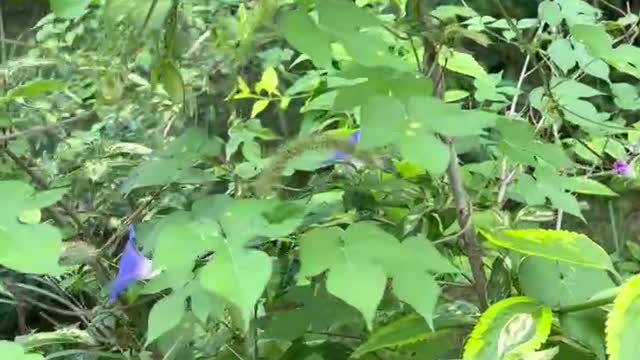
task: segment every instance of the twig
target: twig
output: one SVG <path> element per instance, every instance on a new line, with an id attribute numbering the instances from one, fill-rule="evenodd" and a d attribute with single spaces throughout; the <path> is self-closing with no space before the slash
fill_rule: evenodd
<path id="1" fill-rule="evenodd" d="M 212 33 L 210 29 L 209 29 L 200 36 L 194 43 L 191 48 L 187 51 L 183 57 L 185 58 L 189 58 L 190 57 L 200 48 L 202 44 L 206 39 L 210 37 L 211 33 Z"/>
<path id="2" fill-rule="evenodd" d="M 92 111 L 89 112 L 85 112 L 67 119 L 61 121 L 53 125 L 35 126 L 21 132 L 17 132 L 0 136 L 0 141 L 6 141 L 18 138 L 27 135 L 34 133 L 39 132 L 47 131 L 60 126 L 65 125 L 76 122 L 88 120 L 97 114 Z"/>
<path id="3" fill-rule="evenodd" d="M 152 194 L 148 200 L 141 205 L 130 215 L 125 218 L 122 225 L 105 243 L 98 251 L 99 256 L 105 254 L 109 248 L 112 243 L 116 241 L 127 233 L 128 229 L 128 225 L 132 224 L 147 208 L 162 192 L 168 188 L 168 186 L 164 186 Z"/>

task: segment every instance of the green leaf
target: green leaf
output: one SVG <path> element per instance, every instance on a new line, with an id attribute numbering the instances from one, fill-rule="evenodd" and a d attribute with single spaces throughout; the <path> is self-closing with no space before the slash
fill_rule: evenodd
<path id="1" fill-rule="evenodd" d="M 185 310 L 185 298 L 183 294 L 177 293 L 173 293 L 156 302 L 149 313 L 148 322 L 147 338 L 146 343 L 148 345 L 170 330 L 179 325 L 183 317 Z"/>
<path id="2" fill-rule="evenodd" d="M 332 268 L 327 278 L 327 290 L 332 294 L 359 310 L 363 316 L 369 329 L 373 328 L 373 320 L 376 310 L 384 292 L 386 281 L 386 276 L 384 270 L 379 266 L 357 259 L 346 258 L 344 262 L 335 264 Z"/>
<path id="3" fill-rule="evenodd" d="M 36 224 L 40 223 L 41 219 L 41 213 L 40 209 L 32 209 L 30 210 L 25 210 L 20 213 L 18 218 L 21 223 L 26 224 Z"/>
<path id="4" fill-rule="evenodd" d="M 164 223 L 156 234 L 155 249 L 153 259 L 154 266 L 158 268 L 164 268 L 170 273 L 177 272 L 177 274 L 190 277 L 192 269 L 197 258 L 206 252 L 214 249 L 222 240 L 221 236 L 217 232 L 217 227 L 214 223 L 210 221 L 200 225 L 195 223 L 190 223 L 189 217 L 185 213 L 182 217 L 177 213 L 172 213 L 172 219 L 168 222 Z"/>
<path id="5" fill-rule="evenodd" d="M 559 230 L 527 229 L 522 230 L 504 230 L 490 233 L 481 229 L 481 232 L 490 242 L 497 246 L 507 248 L 521 253 L 543 257 L 552 260 L 562 261 L 580 266 L 609 270 L 614 269 L 611 260 L 605 250 L 598 245 L 585 235 L 567 231 Z"/>
<path id="6" fill-rule="evenodd" d="M 319 228 L 307 232 L 300 238 L 300 252 L 301 268 L 300 273 L 304 276 L 314 276 L 323 272 L 341 260 L 342 256 L 342 242 L 341 237 L 344 233 L 342 229 L 335 227 Z"/>
<path id="7" fill-rule="evenodd" d="M 605 340 L 603 336 L 605 333 L 605 323 L 607 313 L 601 309 L 591 309 L 582 311 L 563 314 L 560 315 L 560 323 L 563 334 L 575 340 L 584 345 L 595 354 L 598 360 L 605 360 Z"/>
<path id="8" fill-rule="evenodd" d="M 562 16 L 559 5 L 556 1 L 545 0 L 540 3 L 538 7 L 538 16 L 540 20 L 547 22 L 550 26 L 554 27 L 558 25 L 562 22 Z"/>
<path id="9" fill-rule="evenodd" d="M 429 130 L 443 135 L 455 137 L 478 135 L 482 134 L 484 129 L 490 127 L 495 126 L 498 118 L 496 115 L 481 111 L 465 111 L 460 109 L 458 104 L 446 104 L 438 99 L 428 96 L 416 96 L 409 99 L 407 110 L 408 115 L 411 121 L 416 121 L 420 124 L 424 124 Z M 413 124 L 415 123 L 409 122 L 409 128 Z M 363 130 L 363 140 L 365 135 Z"/>
<path id="10" fill-rule="evenodd" d="M 552 318 L 551 309 L 539 305 L 525 297 L 512 297 L 496 303 L 486 310 L 473 330 L 464 348 L 463 360 L 493 360 L 502 358 L 506 355 L 505 359 L 517 359 L 524 354 L 535 350 L 545 342 L 551 330 Z"/>
<path id="11" fill-rule="evenodd" d="M 638 344 L 637 335 L 640 331 L 640 275 L 635 275 L 623 285 L 619 293 L 614 302 L 611 312 L 609 313 L 606 325 L 606 348 L 611 360 L 629 360 L 637 358 L 637 354 Z"/>
<path id="12" fill-rule="evenodd" d="M 350 355 L 354 358 L 358 358 L 368 353 L 387 348 L 395 348 L 417 343 L 422 342 L 439 342 L 444 341 L 456 333 L 456 330 L 450 329 L 445 329 L 434 332 L 430 329 L 423 318 L 412 314 L 401 318 L 383 326 L 375 330 L 367 339 L 367 341 L 362 344 Z"/>
<path id="13" fill-rule="evenodd" d="M 381 25 L 383 23 L 364 9 L 357 6 L 352 2 L 348 2 L 340 0 L 315 0 L 319 15 L 319 22 L 322 27 L 327 29 L 336 30 L 342 32 L 348 32 L 365 27 L 373 27 Z"/>
<path id="14" fill-rule="evenodd" d="M 51 9 L 57 17 L 71 19 L 79 17 L 85 13 L 87 7 L 93 0 L 50 0 Z"/>
<path id="15" fill-rule="evenodd" d="M 42 94 L 50 92 L 61 92 L 66 88 L 66 84 L 63 82 L 55 80 L 35 80 L 19 86 L 13 88 L 7 92 L 7 98 L 33 98 Z"/>
<path id="16" fill-rule="evenodd" d="M 575 25 L 570 28 L 572 34 L 575 40 L 579 42 L 585 46 L 590 54 L 595 57 L 606 59 L 610 57 L 612 53 L 613 38 L 610 36 L 602 26 L 580 25 Z"/>
<path id="17" fill-rule="evenodd" d="M 437 18 L 442 20 L 446 20 L 458 16 L 468 18 L 478 16 L 478 14 L 470 7 L 464 6 L 442 5 L 435 8 L 431 13 L 431 15 Z"/>
<path id="18" fill-rule="evenodd" d="M 486 71 L 475 59 L 472 55 L 460 52 L 444 46 L 438 53 L 438 61 L 439 65 L 448 70 L 475 78 L 485 76 L 487 75 Z"/>
<path id="19" fill-rule="evenodd" d="M 539 351 L 526 354 L 525 353 L 521 360 L 551 360 L 555 358 L 559 353 L 560 349 L 561 348 L 557 346 L 555 347 Z"/>
<path id="20" fill-rule="evenodd" d="M 252 316 L 254 306 L 262 294 L 271 276 L 272 268 L 272 262 L 269 256 L 261 251 L 243 248 L 231 245 L 227 240 L 224 246 L 216 251 L 216 256 L 202 268 L 200 278 L 202 286 L 235 306 L 238 310 L 246 327 Z"/>
<path id="21" fill-rule="evenodd" d="M 166 19 L 172 6 L 172 0 L 139 0 L 135 1 L 123 0 L 107 0 L 104 11 L 104 15 L 108 21 L 114 25 L 123 19 L 141 30 L 146 23 L 145 33 L 160 30 L 165 24 Z"/>
<path id="22" fill-rule="evenodd" d="M 412 306 L 427 322 L 432 329 L 433 327 L 433 315 L 440 293 L 440 289 L 437 283 L 433 277 L 424 273 L 417 272 L 411 268 L 401 272 L 396 272 L 393 277 L 393 291 L 399 299 Z"/>
<path id="23" fill-rule="evenodd" d="M 471 94 L 467 91 L 463 90 L 449 90 L 445 92 L 444 99 L 445 102 L 453 102 L 464 99 L 465 98 L 469 96 Z"/>
<path id="24" fill-rule="evenodd" d="M 201 322 L 206 323 L 210 317 L 217 320 L 223 320 L 225 315 L 224 310 L 224 302 L 212 293 L 203 288 L 199 282 L 192 282 L 193 287 L 190 296 L 190 300 L 191 310 L 193 313 Z"/>
<path id="25" fill-rule="evenodd" d="M 576 177 L 568 178 L 564 177 L 562 180 L 562 188 L 578 193 L 591 195 L 610 196 L 617 196 L 619 195 L 605 185 L 602 184 L 592 179 L 584 177 Z"/>
<path id="26" fill-rule="evenodd" d="M 63 250 L 61 233 L 58 229 L 48 224 L 38 224 L 33 215 L 37 215 L 39 208 L 48 205 L 64 192 L 59 190 L 33 195 L 33 188 L 27 184 L 19 181 L 0 181 L 0 196 L 3 200 L 3 205 L 0 211 L 0 264 L 16 271 L 28 273 L 58 275 L 62 270 L 58 264 L 58 260 Z M 28 224 L 19 223 L 20 218 Z"/>
<path id="27" fill-rule="evenodd" d="M 65 193 L 69 192 L 69 188 L 65 187 L 66 188 L 61 188 L 43 191 L 34 194 L 31 198 L 27 199 L 27 206 L 35 208 L 42 208 L 50 206 L 61 200 Z"/>
<path id="28" fill-rule="evenodd" d="M 174 104 L 182 104 L 185 99 L 185 95 L 184 82 L 181 74 L 177 67 L 171 62 L 167 61 L 168 62 L 164 62 L 158 70 L 158 74 L 160 81 L 163 86 L 164 90 L 168 93 Z"/>
<path id="29" fill-rule="evenodd" d="M 553 41 L 547 50 L 552 60 L 565 74 L 577 64 L 577 60 L 570 42 L 568 39 L 561 38 Z"/>
<path id="30" fill-rule="evenodd" d="M 317 67 L 331 68 L 331 61 L 332 57 L 331 50 L 331 41 L 330 37 L 320 30 L 311 17 L 306 13 L 300 10 L 285 13 L 282 25 L 282 30 L 285 38 L 295 49 L 308 55 Z"/>
<path id="31" fill-rule="evenodd" d="M 44 356 L 36 353 L 29 353 L 25 354 L 23 347 L 17 342 L 13 342 L 8 341 L 4 340 L 0 340 L 0 357 L 4 359 L 19 360 L 45 360 Z M 16 339 L 16 341 L 21 341 L 17 339 Z"/>
<path id="32" fill-rule="evenodd" d="M 573 305 L 585 302 L 599 292 L 614 286 L 607 273 L 603 270 L 572 265 L 539 257 L 531 256 L 524 259 L 518 268 L 519 282 L 522 290 L 525 295 L 539 302 L 551 307 L 560 307 Z"/>

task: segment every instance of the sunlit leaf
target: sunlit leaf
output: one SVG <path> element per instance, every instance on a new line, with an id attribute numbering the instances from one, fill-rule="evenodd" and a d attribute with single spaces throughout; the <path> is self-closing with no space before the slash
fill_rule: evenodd
<path id="1" fill-rule="evenodd" d="M 500 358 L 504 355 L 508 355 L 507 359 L 516 359 L 524 354 L 535 350 L 545 342 L 551 330 L 552 316 L 551 309 L 539 305 L 525 297 L 515 297 L 506 299 L 491 306 L 488 310 L 484 312 L 471 334 L 465 345 L 463 357 L 464 360 L 494 360 Z M 502 349 L 499 344 L 503 344 Z"/>
<path id="2" fill-rule="evenodd" d="M 638 344 L 637 335 L 640 331 L 640 275 L 636 275 L 624 284 L 614 302 L 613 308 L 609 314 L 606 325 L 606 348 L 611 360 L 629 360 L 637 358 L 637 354 Z"/>
<path id="3" fill-rule="evenodd" d="M 559 230 L 528 229 L 524 230 L 505 230 L 493 232 L 481 231 L 486 238 L 495 245 L 526 254 L 540 256 L 551 260 L 555 260 L 586 267 L 597 268 L 607 270 L 612 270 L 613 266 L 610 258 L 605 250 L 585 235 L 567 231 Z"/>

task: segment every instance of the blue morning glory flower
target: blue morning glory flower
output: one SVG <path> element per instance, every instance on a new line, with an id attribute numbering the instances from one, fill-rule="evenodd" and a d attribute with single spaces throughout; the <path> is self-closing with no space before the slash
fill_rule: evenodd
<path id="1" fill-rule="evenodd" d="M 119 263 L 119 271 L 115 280 L 113 289 L 109 299 L 111 304 L 115 303 L 119 295 L 126 290 L 133 284 L 139 280 L 150 279 L 158 273 L 153 271 L 151 260 L 143 256 L 136 246 L 136 238 L 133 225 L 129 225 L 129 239 Z"/>
<path id="2" fill-rule="evenodd" d="M 341 161 L 345 161 L 349 160 L 351 156 L 341 151 L 337 151 L 335 155 L 333 160 L 337 162 Z M 357 130 L 350 138 L 349 140 L 354 144 L 358 145 L 361 139 L 361 131 Z"/>

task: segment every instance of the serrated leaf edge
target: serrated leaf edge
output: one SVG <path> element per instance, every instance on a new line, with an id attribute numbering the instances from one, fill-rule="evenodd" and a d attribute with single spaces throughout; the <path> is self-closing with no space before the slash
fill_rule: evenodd
<path id="1" fill-rule="evenodd" d="M 471 333 L 464 347 L 463 360 L 473 360 L 478 353 L 484 348 L 485 342 L 483 337 L 491 327 L 495 318 L 503 311 L 515 305 L 526 303 L 537 305 L 534 301 L 529 298 L 524 296 L 514 297 L 503 300 L 489 307 L 481 317 Z M 536 317 L 536 332 L 534 337 L 525 343 L 518 346 L 511 354 L 534 351 L 542 345 L 550 334 L 552 322 L 552 310 L 547 307 L 541 307 L 540 312 Z"/>
<path id="2" fill-rule="evenodd" d="M 607 353 L 610 357 L 611 360 L 616 360 L 620 359 L 620 347 L 619 336 L 624 330 L 626 312 L 632 304 L 640 299 L 640 275 L 637 275 L 629 280 L 621 289 L 613 304 L 613 308 L 608 316 L 605 330 L 606 336 L 605 340 Z"/>

